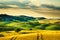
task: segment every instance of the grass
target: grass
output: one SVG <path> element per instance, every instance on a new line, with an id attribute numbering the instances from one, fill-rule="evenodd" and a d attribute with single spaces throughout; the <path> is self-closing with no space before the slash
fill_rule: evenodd
<path id="1" fill-rule="evenodd" d="M 37 20 L 41 23 L 51 23 L 60 22 L 60 20 L 52 19 L 48 19 L 46 20 Z"/>
<path id="2" fill-rule="evenodd" d="M 0 40 L 60 40 L 60 31 L 54 30 L 56 31 L 52 30 L 30 30 L 32 31 L 28 30 L 22 30 L 21 32 L 17 33 L 13 31 L 7 32 L 0 32 L 0 34 L 3 34 L 5 36 L 1 38 L 0 36 Z M 9 35 L 10 35 L 10 36 L 9 37 Z"/>

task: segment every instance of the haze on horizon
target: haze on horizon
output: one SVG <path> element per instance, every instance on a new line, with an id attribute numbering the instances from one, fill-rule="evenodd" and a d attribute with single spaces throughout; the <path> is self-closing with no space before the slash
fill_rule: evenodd
<path id="1" fill-rule="evenodd" d="M 53 18 L 57 19 L 55 18 L 60 19 L 60 0 L 0 0 L 0 14 L 7 14 L 16 16 L 20 15 L 24 15 L 36 17 L 43 17 L 49 18 Z"/>

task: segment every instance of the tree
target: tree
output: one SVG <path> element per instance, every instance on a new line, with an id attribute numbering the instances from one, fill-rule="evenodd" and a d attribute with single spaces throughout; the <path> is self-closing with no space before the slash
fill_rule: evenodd
<path id="1" fill-rule="evenodd" d="M 16 32 L 22 31 L 21 30 L 20 28 L 16 28 L 15 31 Z"/>

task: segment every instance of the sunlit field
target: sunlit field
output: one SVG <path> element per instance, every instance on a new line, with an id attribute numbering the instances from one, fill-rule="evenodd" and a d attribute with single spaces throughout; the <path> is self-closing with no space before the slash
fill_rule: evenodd
<path id="1" fill-rule="evenodd" d="M 0 36 L 0 39 L 1 40 L 60 40 L 60 31 L 55 30 L 57 31 L 51 30 L 23 30 L 19 32 L 18 33 L 13 31 L 0 32 L 0 35 L 2 34 L 3 35 L 5 36 Z"/>
<path id="2" fill-rule="evenodd" d="M 60 20 L 52 19 L 53 20 L 49 19 L 47 20 L 39 20 L 40 23 L 51 23 L 60 22 Z"/>

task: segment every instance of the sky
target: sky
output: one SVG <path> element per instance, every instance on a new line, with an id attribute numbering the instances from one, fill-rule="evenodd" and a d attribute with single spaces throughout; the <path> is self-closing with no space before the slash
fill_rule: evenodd
<path id="1" fill-rule="evenodd" d="M 60 0 L 0 0 L 0 14 L 7 14 L 15 16 L 22 15 L 24 15 L 36 17 L 40 17 L 53 18 L 60 18 Z"/>

